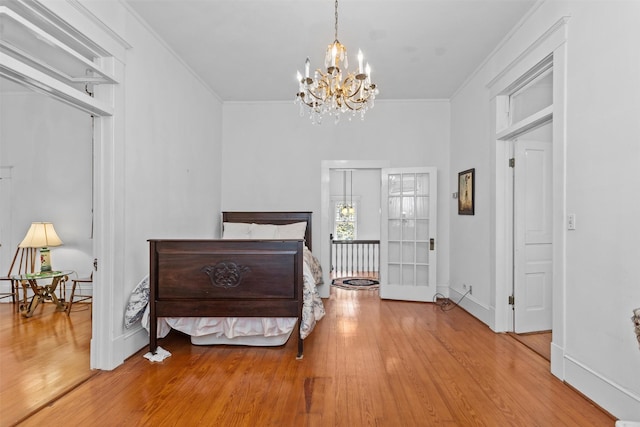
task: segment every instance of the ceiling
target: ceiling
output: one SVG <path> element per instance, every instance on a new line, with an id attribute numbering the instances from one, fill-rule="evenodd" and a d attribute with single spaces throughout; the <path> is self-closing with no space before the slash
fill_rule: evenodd
<path id="1" fill-rule="evenodd" d="M 131 7 L 202 80 L 224 101 L 293 101 L 297 90 L 296 71 L 304 72 L 304 60 L 310 57 L 312 69 L 321 67 L 326 48 L 334 39 L 334 0 L 125 0 Z M 348 48 L 350 64 L 357 64 L 356 55 L 360 47 L 372 69 L 372 80 L 381 89 L 377 99 L 449 99 L 463 83 L 530 9 L 536 4 L 537 0 L 342 0 L 338 6 L 338 40 Z"/>

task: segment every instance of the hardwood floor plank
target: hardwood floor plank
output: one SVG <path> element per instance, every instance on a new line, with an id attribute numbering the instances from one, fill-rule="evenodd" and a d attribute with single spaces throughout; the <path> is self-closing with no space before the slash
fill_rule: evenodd
<path id="1" fill-rule="evenodd" d="M 509 333 L 509 336 L 519 341 L 537 353 L 548 361 L 550 361 L 551 353 L 552 332 L 550 330 L 545 332 L 541 332 L 521 334 Z"/>
<path id="2" fill-rule="evenodd" d="M 295 339 L 279 348 L 221 347 L 192 346 L 187 336 L 173 332 L 159 343 L 173 355 L 161 363 L 152 363 L 142 357 L 145 348 L 112 372 L 100 372 L 88 381 L 25 420 L 23 426 L 92 424 L 97 420 L 108 420 L 110 425 L 330 426 L 376 426 L 559 425 L 601 426 L 613 424 L 613 419 L 552 375 L 545 360 L 505 334 L 495 334 L 486 326 L 459 308 L 445 312 L 433 304 L 380 300 L 375 293 L 333 289 L 324 304 L 328 313 L 305 343 L 305 357 L 301 360 L 295 360 Z"/>

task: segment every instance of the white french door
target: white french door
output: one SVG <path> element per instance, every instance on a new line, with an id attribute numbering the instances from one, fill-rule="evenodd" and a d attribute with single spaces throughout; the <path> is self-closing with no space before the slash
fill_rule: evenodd
<path id="1" fill-rule="evenodd" d="M 521 139 L 513 141 L 515 158 L 514 175 L 514 278 L 513 292 L 514 300 L 514 332 L 519 333 L 552 330 L 553 254 L 552 203 L 552 142 Z"/>
<path id="2" fill-rule="evenodd" d="M 419 301 L 431 301 L 436 292 L 436 275 L 437 243 L 436 239 L 437 221 L 437 170 L 428 166 L 414 168 L 382 168 L 381 207 L 381 265 L 380 298 Z"/>

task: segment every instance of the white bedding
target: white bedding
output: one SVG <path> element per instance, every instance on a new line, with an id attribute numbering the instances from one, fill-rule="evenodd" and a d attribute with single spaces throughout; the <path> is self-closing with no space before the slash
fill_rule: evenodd
<path id="1" fill-rule="evenodd" d="M 172 328 L 192 336 L 192 344 L 202 345 L 219 344 L 264 345 L 280 345 L 287 341 L 297 322 L 297 318 L 269 318 L 235 317 L 224 318 L 216 317 L 183 317 L 179 318 L 158 318 L 157 334 L 159 338 L 165 337 Z M 300 324 L 300 332 L 303 339 L 311 333 L 317 323 L 325 314 L 323 304 L 315 284 L 322 284 L 322 273 L 318 261 L 305 246 L 304 251 L 303 276 L 304 281 L 303 292 L 303 307 L 302 320 Z M 143 325 L 149 332 L 149 309 L 148 303 L 141 320 Z"/>

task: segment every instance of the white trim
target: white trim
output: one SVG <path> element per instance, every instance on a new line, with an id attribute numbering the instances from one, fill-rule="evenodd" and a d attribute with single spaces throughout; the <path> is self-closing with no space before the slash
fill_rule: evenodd
<path id="1" fill-rule="evenodd" d="M 486 87 L 490 89 L 490 97 L 492 98 L 503 93 L 511 87 L 518 84 L 522 77 L 530 71 L 534 70 L 537 64 L 543 64 L 548 56 L 553 53 L 553 51 L 566 42 L 569 17 L 562 17 L 557 21 L 509 64 L 487 83 Z"/>
<path id="2" fill-rule="evenodd" d="M 495 330 L 494 325 L 495 312 L 489 307 L 480 302 L 471 295 L 467 294 L 463 299 L 463 295 L 467 292 L 462 292 L 462 291 L 452 287 L 448 287 L 448 297 L 452 302 L 456 303 L 463 309 L 487 325 L 493 330 Z"/>
<path id="3" fill-rule="evenodd" d="M 640 397 L 622 386 L 609 380 L 600 374 L 592 370 L 586 365 L 571 356 L 565 355 L 565 381 L 584 394 L 610 413 L 615 414 L 619 419 L 640 420 L 639 416 L 640 412 Z M 588 389 L 588 393 L 584 392 Z"/>
<path id="4" fill-rule="evenodd" d="M 0 75 L 20 84 L 27 86 L 34 90 L 51 96 L 59 100 L 89 113 L 104 116 L 108 116 L 113 115 L 113 108 L 109 105 L 78 90 L 4 53 L 0 51 Z"/>
<path id="5" fill-rule="evenodd" d="M 126 358 L 136 353 L 141 349 L 149 346 L 149 332 L 143 327 L 140 325 L 134 329 L 125 332 L 125 334 L 118 339 L 114 344 Z"/>
<path id="6" fill-rule="evenodd" d="M 553 60 L 553 56 L 550 54 L 537 64 L 524 76 L 517 80 L 503 91 L 504 94 L 509 94 L 513 96 L 517 95 L 530 88 L 552 72 Z"/>
<path id="7" fill-rule="evenodd" d="M 124 121 L 120 118 L 124 113 L 124 87 L 120 85 L 105 85 L 96 87 L 95 94 L 96 98 L 111 100 L 116 114 L 112 117 L 96 118 L 94 132 L 94 214 L 94 255 L 99 264 L 94 274 L 94 299 L 91 348 L 91 368 L 110 370 L 123 363 L 125 359 L 140 348 L 130 351 L 124 344 L 123 335 L 115 336 L 116 327 L 122 320 L 122 313 L 113 310 L 115 301 L 120 301 L 122 296 L 115 292 L 122 292 L 121 288 L 115 289 L 112 283 L 123 283 L 125 266 L 123 246 L 124 222 L 124 174 L 117 172 L 118 165 L 124 165 L 124 150 L 125 132 Z M 110 57 L 116 76 L 124 75 L 124 64 Z"/>
<path id="8" fill-rule="evenodd" d="M 508 142 L 502 138 L 517 135 L 521 130 L 512 126 L 507 131 L 499 132 L 496 128 L 496 122 L 500 114 L 498 98 L 504 95 L 507 89 L 516 87 L 528 73 L 539 69 L 540 64 L 544 64 L 549 55 L 553 55 L 553 107 L 547 111 L 543 110 L 535 119 L 520 122 L 520 126 L 529 127 L 543 119 L 553 116 L 553 264 L 553 336 L 551 373 L 564 380 L 564 341 L 566 325 L 565 314 L 565 299 L 566 279 L 565 275 L 566 245 L 564 222 L 566 207 L 566 156 L 566 47 L 568 18 L 561 18 L 495 77 L 487 84 L 490 94 L 494 119 L 491 124 L 495 142 L 494 164 L 494 182 L 495 200 L 492 244 L 495 256 L 495 263 L 492 267 L 495 286 L 494 301 L 495 317 L 495 331 L 511 331 L 508 298 L 510 291 L 512 258 L 510 210 L 511 190 L 507 162 L 509 155 Z"/>
<path id="9" fill-rule="evenodd" d="M 98 79 L 98 81 L 110 84 L 117 83 L 113 77 L 105 70 L 102 69 L 98 64 L 93 62 L 47 32 L 32 23 L 14 11 L 5 6 L 0 6 L 0 15 L 5 15 L 19 24 L 33 34 L 33 36 L 44 41 L 48 45 L 53 46 L 64 52 L 70 57 L 79 62 L 89 70 L 97 73 L 105 79 Z M 86 80 L 74 78 L 56 69 L 24 52 L 19 48 L 1 40 L 0 44 L 7 49 L 24 58 L 32 61 L 47 69 L 52 73 L 57 75 L 69 81 L 78 81 L 82 82 Z"/>
<path id="10" fill-rule="evenodd" d="M 546 122 L 550 121 L 553 115 L 553 104 L 535 113 L 512 125 L 496 134 L 496 139 L 501 140 L 508 140 L 512 139 L 546 123 Z"/>
<path id="11" fill-rule="evenodd" d="M 565 226 L 567 196 L 566 191 L 566 172 L 567 128 L 566 121 L 567 99 L 567 45 L 563 44 L 554 51 L 554 66 L 553 89 L 554 111 L 552 131 L 553 159 L 553 203 L 553 252 L 552 256 L 553 264 L 553 335 L 552 339 L 555 347 L 563 353 L 566 333 L 566 231 Z M 554 358 L 551 358 L 551 372 L 559 378 L 564 378 L 564 363 L 554 364 Z"/>

